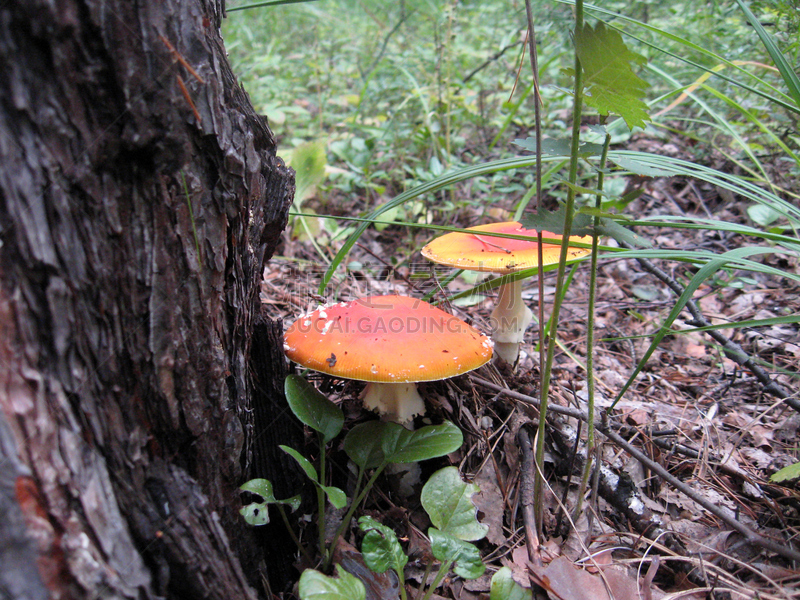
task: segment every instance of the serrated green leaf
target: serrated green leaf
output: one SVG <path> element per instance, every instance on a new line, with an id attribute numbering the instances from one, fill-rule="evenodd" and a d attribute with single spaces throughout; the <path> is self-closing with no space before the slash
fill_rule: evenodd
<path id="1" fill-rule="evenodd" d="M 399 574 L 408 562 L 408 558 L 403 551 L 395 533 L 392 529 L 367 516 L 358 519 L 359 526 L 365 533 L 361 549 L 364 560 L 367 565 L 373 572 L 382 573 L 391 568 Z"/>
<path id="2" fill-rule="evenodd" d="M 505 565 L 499 569 L 492 577 L 490 591 L 490 596 L 489 600 L 532 600 L 532 590 L 524 588 L 514 581 L 511 569 Z"/>
<path id="3" fill-rule="evenodd" d="M 344 449 L 350 459 L 363 470 L 376 468 L 384 462 L 384 455 L 381 447 L 382 439 L 388 423 L 380 421 L 369 421 L 355 426 L 349 431 L 344 440 Z"/>
<path id="4" fill-rule="evenodd" d="M 484 573 L 485 567 L 481 559 L 480 552 L 477 547 L 448 533 L 439 530 L 432 526 L 428 531 L 428 536 L 430 540 L 432 554 L 441 562 L 453 562 L 453 572 L 465 579 L 476 579 Z"/>
<path id="5" fill-rule="evenodd" d="M 561 206 L 554 211 L 543 211 L 525 214 L 520 220 L 520 222 L 524 228 L 537 231 L 546 231 L 560 236 L 564 234 L 565 211 L 565 206 Z M 573 216 L 572 226 L 570 231 L 570 235 L 591 235 L 593 231 L 592 226 L 592 219 L 587 215 L 583 215 L 576 212 Z"/>
<path id="6" fill-rule="evenodd" d="M 771 482 L 779 483 L 784 481 L 793 480 L 800 478 L 800 462 L 784 467 L 769 477 Z"/>
<path id="7" fill-rule="evenodd" d="M 311 569 L 305 570 L 301 575 L 298 586 L 299 595 L 301 600 L 365 600 L 366 592 L 364 584 L 356 577 L 350 574 L 337 564 L 336 569 L 338 578 L 329 577 L 318 571 Z"/>
<path id="8" fill-rule="evenodd" d="M 645 128 L 645 120 L 650 120 L 644 100 L 644 91 L 649 84 L 634 73 L 633 64 L 646 64 L 645 57 L 627 48 L 620 33 L 615 30 L 606 28 L 604 22 L 598 22 L 594 29 L 589 23 L 585 23 L 582 29 L 577 31 L 575 37 L 576 51 L 581 63 L 585 93 L 584 101 L 603 115 L 613 113 L 622 116 L 629 128 L 638 127 Z"/>
<path id="9" fill-rule="evenodd" d="M 284 389 L 288 404 L 296 417 L 307 426 L 321 434 L 323 438 L 323 444 L 327 444 L 331 440 L 341 431 L 344 420 L 344 416 L 340 408 L 327 398 L 305 379 L 297 375 L 288 375 L 285 380 Z"/>
<path id="10" fill-rule="evenodd" d="M 386 424 L 381 446 L 386 463 L 405 463 L 416 462 L 444 456 L 460 448 L 463 442 L 463 435 L 460 429 L 451 422 L 446 421 L 440 425 L 425 426 L 413 432 L 398 424 L 390 422 Z"/>
<path id="11" fill-rule="evenodd" d="M 421 503 L 428 514 L 433 525 L 441 531 L 452 535 L 460 539 L 471 541 L 482 539 L 488 531 L 488 526 L 478 522 L 476 516 L 477 508 L 471 501 L 471 497 L 480 490 L 474 483 L 468 483 L 461 480 L 457 467 L 446 467 L 433 474 L 423 487 L 421 494 Z"/>

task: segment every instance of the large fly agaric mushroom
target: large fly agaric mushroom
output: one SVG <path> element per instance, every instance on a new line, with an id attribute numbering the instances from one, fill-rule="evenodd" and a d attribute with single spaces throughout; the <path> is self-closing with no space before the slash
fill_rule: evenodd
<path id="1" fill-rule="evenodd" d="M 448 266 L 468 270 L 498 273 L 503 275 L 538 266 L 538 252 L 537 231 L 524 228 L 520 223 L 511 221 L 484 225 L 468 228 L 471 233 L 461 232 L 452 232 L 435 239 L 422 249 L 422 255 L 434 262 Z M 532 313 L 522 300 L 520 279 L 501 285 L 495 307 L 491 315 L 493 329 L 492 338 L 495 343 L 494 353 L 511 364 L 516 362 L 525 331 L 532 318 Z M 558 263 L 560 255 L 560 245 L 544 242 L 542 246 L 544 266 Z M 591 253 L 589 248 L 568 247 L 567 260 L 575 260 Z M 483 232 L 527 236 L 534 239 L 519 239 L 482 235 Z M 570 236 L 570 242 L 591 243 L 591 236 Z M 543 231 L 543 238 L 560 239 L 559 235 Z"/>
<path id="2" fill-rule="evenodd" d="M 379 413 L 384 419 L 406 424 L 416 415 L 424 413 L 424 402 L 416 388 L 416 382 L 434 381 L 449 378 L 472 370 L 488 362 L 492 355 L 492 341 L 460 319 L 419 299 L 396 295 L 371 297 L 323 306 L 297 319 L 284 334 L 284 349 L 287 357 L 301 365 L 337 377 L 369 382 L 360 396 L 366 407 Z"/>

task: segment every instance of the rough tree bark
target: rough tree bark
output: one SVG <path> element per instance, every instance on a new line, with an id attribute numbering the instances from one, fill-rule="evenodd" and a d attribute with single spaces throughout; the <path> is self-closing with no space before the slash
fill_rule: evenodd
<path id="1" fill-rule="evenodd" d="M 263 597 L 255 567 L 260 559 L 236 512 L 250 430 L 253 383 L 249 366 L 251 330 L 258 311 L 260 274 L 284 227 L 293 191 L 293 174 L 276 155 L 275 139 L 232 76 L 219 33 L 225 0 L 9 0 L 0 4 L 0 403 L 0 597 L 12 599 L 71 598 L 217 598 L 227 600 Z"/>

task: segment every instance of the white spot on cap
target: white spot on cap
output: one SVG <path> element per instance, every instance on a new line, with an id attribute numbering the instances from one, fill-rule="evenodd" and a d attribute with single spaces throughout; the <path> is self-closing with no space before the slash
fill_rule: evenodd
<path id="1" fill-rule="evenodd" d="M 373 374 L 377 374 L 379 370 L 377 366 L 378 365 L 373 364 L 371 367 L 370 372 Z"/>

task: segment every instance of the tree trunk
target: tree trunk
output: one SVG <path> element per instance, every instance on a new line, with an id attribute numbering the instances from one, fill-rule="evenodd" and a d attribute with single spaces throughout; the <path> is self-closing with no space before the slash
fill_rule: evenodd
<path id="1" fill-rule="evenodd" d="M 232 76 L 219 32 L 225 0 L 11 0 L 0 4 L 0 453 L 0 597 L 12 599 L 66 598 L 214 598 L 236 600 L 264 597 L 256 568 L 261 558 L 238 514 L 238 488 L 247 472 L 254 381 L 250 369 L 250 338 L 258 311 L 260 274 L 284 227 L 294 187 L 293 174 L 277 156 L 273 136 Z"/>

